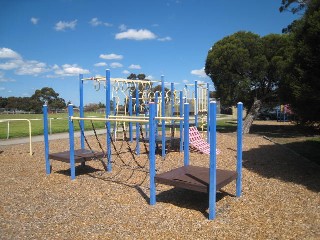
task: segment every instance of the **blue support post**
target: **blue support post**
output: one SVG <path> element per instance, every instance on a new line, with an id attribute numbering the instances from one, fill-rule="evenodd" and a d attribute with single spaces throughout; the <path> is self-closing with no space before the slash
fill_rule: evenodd
<path id="1" fill-rule="evenodd" d="M 162 74 L 161 79 L 161 98 L 162 96 L 161 105 L 161 116 L 164 117 L 165 117 L 165 92 L 164 81 L 164 77 Z M 165 157 L 166 139 L 165 125 L 165 121 L 163 118 L 162 123 L 162 155 L 163 159 Z"/>
<path id="2" fill-rule="evenodd" d="M 239 197 L 241 196 L 242 192 L 242 136 L 243 138 L 242 129 L 242 124 L 243 126 L 242 117 L 243 107 L 243 103 L 239 102 L 237 105 L 237 170 L 236 191 L 236 196 Z"/>
<path id="3" fill-rule="evenodd" d="M 209 83 L 207 83 L 207 109 L 208 107 L 207 114 L 207 142 L 210 143 L 210 130 L 209 126 L 210 116 L 209 111 L 210 113 L 210 94 Z"/>
<path id="4" fill-rule="evenodd" d="M 195 82 L 195 90 L 194 88 L 195 94 L 195 98 L 194 109 L 195 125 L 197 128 L 198 126 L 198 88 L 197 79 Z"/>
<path id="5" fill-rule="evenodd" d="M 107 123 L 106 121 L 107 131 L 106 136 L 107 154 L 107 171 L 112 171 L 112 167 L 111 160 L 112 162 L 111 155 L 111 125 L 109 121 Z M 106 71 L 106 118 L 109 118 L 110 114 L 110 100 L 111 92 L 110 94 L 111 88 L 111 82 L 110 75 L 110 71 L 108 68 Z"/>
<path id="6" fill-rule="evenodd" d="M 189 164 L 189 103 L 185 103 L 184 106 L 184 166 L 188 166 Z"/>
<path id="7" fill-rule="evenodd" d="M 131 144 L 133 141 L 133 133 L 132 126 L 133 128 L 132 123 L 133 122 L 129 122 L 129 134 Z M 132 102 L 132 95 L 130 95 L 129 98 L 129 116 L 132 116 L 133 115 Z"/>
<path id="8" fill-rule="evenodd" d="M 158 111 L 158 92 L 155 92 L 155 115 L 157 115 Z M 158 135 L 158 127 L 159 121 L 157 120 L 155 120 L 155 127 L 156 125 L 155 134 L 155 139 L 157 139 Z M 152 133 L 151 131 L 150 129 L 150 133 Z"/>
<path id="9" fill-rule="evenodd" d="M 69 145 L 70 157 L 69 155 L 70 161 L 71 179 L 72 180 L 76 179 L 75 178 L 75 170 L 74 147 L 74 127 L 73 122 L 71 118 L 73 115 L 73 105 L 71 104 L 68 105 L 68 109 L 69 119 L 68 118 L 69 126 Z"/>
<path id="10" fill-rule="evenodd" d="M 79 79 L 80 95 L 80 99 L 79 114 L 82 119 L 84 116 L 84 108 L 83 91 L 83 74 L 79 74 Z M 85 149 L 84 138 L 83 134 L 80 134 L 80 139 L 81 149 Z M 80 125 L 84 132 L 84 120 L 80 120 Z"/>
<path id="11" fill-rule="evenodd" d="M 44 135 L 45 151 L 45 155 L 46 169 L 46 173 L 47 175 L 51 173 L 51 167 L 49 157 L 49 146 L 48 129 L 48 108 L 46 104 L 44 105 L 43 106 L 43 117 L 44 131 Z"/>
<path id="12" fill-rule="evenodd" d="M 209 220 L 211 220 L 215 218 L 216 214 L 216 166 L 216 103 L 215 101 L 210 103 L 210 154 L 210 158 L 209 179 Z"/>
<path id="13" fill-rule="evenodd" d="M 184 140 L 183 133 L 183 122 L 184 121 L 180 120 L 180 130 L 179 128 L 180 132 L 180 152 L 184 151 L 183 150 L 183 138 Z M 183 91 L 180 91 L 180 103 L 179 108 L 180 116 L 182 119 L 183 115 Z"/>
<path id="14" fill-rule="evenodd" d="M 155 132 L 155 104 L 153 103 L 149 103 L 149 125 L 150 129 L 149 146 L 150 150 L 149 151 L 149 159 L 150 179 L 150 205 L 155 205 L 156 203 L 156 192 L 155 177 L 156 173 L 155 169 L 156 165 L 155 160 L 155 134 L 151 134 Z"/>
<path id="15" fill-rule="evenodd" d="M 140 125 L 137 121 L 136 126 L 136 154 L 139 155 L 140 155 L 140 145 L 139 141 L 140 135 Z M 136 116 L 139 116 L 139 92 L 138 85 L 137 85 L 135 90 L 136 94 Z"/>

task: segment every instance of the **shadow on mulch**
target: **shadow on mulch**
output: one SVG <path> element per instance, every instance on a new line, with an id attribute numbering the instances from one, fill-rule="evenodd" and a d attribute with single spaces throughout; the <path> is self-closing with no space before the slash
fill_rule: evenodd
<path id="1" fill-rule="evenodd" d="M 285 149 L 283 146 L 275 145 L 270 145 L 268 146 L 262 146 L 243 152 L 243 167 L 247 168 L 247 169 L 267 178 L 274 178 L 279 179 L 283 181 L 290 182 L 297 184 L 302 185 L 315 192 L 320 192 L 320 167 L 313 163 L 308 161 L 300 161 L 299 156 L 292 157 L 293 155 L 290 151 Z"/>
<path id="2" fill-rule="evenodd" d="M 277 124 L 273 125 L 267 124 L 266 125 L 260 124 L 253 124 L 250 129 L 250 133 L 253 134 L 263 135 L 268 137 L 271 138 L 281 138 L 302 137 L 311 137 L 320 134 L 320 132 L 315 130 L 314 128 L 309 127 L 305 127 L 292 124 L 293 125 Z"/>
<path id="3" fill-rule="evenodd" d="M 99 169 L 92 167 L 88 165 L 83 166 L 79 165 L 75 167 L 76 176 L 82 175 L 86 175 L 87 174 L 101 171 L 101 169 Z M 69 169 L 63 170 L 54 171 L 56 172 L 56 173 L 65 175 L 70 176 L 71 176 L 71 172 L 70 167 Z"/>
<path id="4" fill-rule="evenodd" d="M 209 200 L 209 195 L 205 193 L 192 191 L 190 190 L 177 188 L 173 188 L 171 189 L 157 194 L 156 198 L 157 202 L 169 203 L 182 208 L 190 209 L 195 210 L 201 212 L 208 219 L 208 215 L 207 210 L 209 206 L 208 204 Z M 217 203 L 219 201 L 223 198 L 229 195 L 231 195 L 226 192 L 217 192 L 216 199 Z"/>

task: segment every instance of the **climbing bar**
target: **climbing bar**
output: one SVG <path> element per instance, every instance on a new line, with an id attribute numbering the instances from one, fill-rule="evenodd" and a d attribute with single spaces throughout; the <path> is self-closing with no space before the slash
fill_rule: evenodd
<path id="1" fill-rule="evenodd" d="M 142 119 L 124 118 L 118 118 L 120 119 L 112 118 L 94 118 L 86 117 L 82 118 L 78 117 L 71 117 L 71 120 L 90 120 L 97 121 L 114 122 L 120 121 L 125 122 L 132 122 L 147 123 L 150 121 Z"/>

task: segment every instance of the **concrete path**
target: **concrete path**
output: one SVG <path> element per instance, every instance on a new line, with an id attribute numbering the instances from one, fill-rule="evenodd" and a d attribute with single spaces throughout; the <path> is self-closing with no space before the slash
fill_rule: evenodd
<path id="1" fill-rule="evenodd" d="M 5 139 L 1 139 L 0 142 L 0 146 L 14 145 L 19 144 L 29 143 L 29 137 L 25 137 L 23 138 L 19 138 Z M 69 138 L 69 133 L 67 132 L 65 133 L 58 133 L 49 135 L 49 141 L 51 140 L 64 139 Z M 37 136 L 32 136 L 32 142 L 42 142 L 44 141 L 44 137 L 43 135 L 39 135 Z M 100 129 L 96 130 L 97 134 L 105 134 L 106 130 L 104 129 Z M 85 136 L 87 136 L 94 135 L 93 131 L 85 131 Z M 80 131 L 77 132 L 76 131 L 74 136 L 80 138 Z"/>

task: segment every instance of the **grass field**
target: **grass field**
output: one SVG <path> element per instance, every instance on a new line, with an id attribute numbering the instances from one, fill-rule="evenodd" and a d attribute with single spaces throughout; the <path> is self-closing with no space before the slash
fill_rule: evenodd
<path id="1" fill-rule="evenodd" d="M 8 123 L 6 122 L 1 122 L 1 120 L 6 119 L 28 119 L 31 121 L 32 129 L 32 136 L 39 135 L 43 134 L 43 114 L 0 114 L 0 139 L 7 139 Z M 49 129 L 51 129 L 51 133 L 59 133 L 68 131 L 68 115 L 65 113 L 59 113 L 57 114 L 49 114 Z M 29 136 L 29 129 L 27 121 L 10 121 L 9 125 L 10 129 L 9 137 L 12 138 L 26 137 Z M 104 117 L 104 114 L 97 113 L 91 112 L 93 113 L 86 113 L 86 117 Z M 104 123 L 96 121 L 94 124 L 95 128 L 99 129 L 100 128 L 104 128 Z M 85 121 L 85 130 L 92 129 L 91 122 L 89 121 Z M 79 130 L 79 124 L 75 121 L 75 131 Z M 75 116 L 79 116 L 79 114 L 75 112 Z"/>

